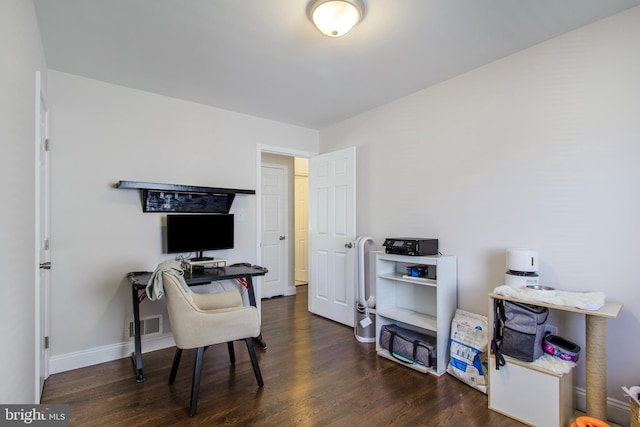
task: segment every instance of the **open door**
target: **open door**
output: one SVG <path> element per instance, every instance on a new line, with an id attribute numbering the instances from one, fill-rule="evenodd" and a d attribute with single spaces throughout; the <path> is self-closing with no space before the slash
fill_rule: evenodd
<path id="1" fill-rule="evenodd" d="M 354 327 L 355 291 L 355 278 L 356 202 L 356 176 L 355 171 L 356 153 L 355 146 L 345 149 L 312 157 L 309 163 L 309 277 L 308 307 L 311 312 L 349 326 Z"/>
<path id="2" fill-rule="evenodd" d="M 44 383 L 49 374 L 49 287 L 51 262 L 49 245 L 50 225 L 50 192 L 48 138 L 49 126 L 49 112 L 47 108 L 44 91 L 41 84 L 41 77 L 40 72 L 36 72 L 36 128 L 35 137 L 37 170 L 36 191 L 37 195 L 36 202 L 36 270 L 35 278 L 36 282 L 35 296 L 36 318 L 36 375 L 37 381 L 36 386 L 35 401 L 39 403 Z"/>

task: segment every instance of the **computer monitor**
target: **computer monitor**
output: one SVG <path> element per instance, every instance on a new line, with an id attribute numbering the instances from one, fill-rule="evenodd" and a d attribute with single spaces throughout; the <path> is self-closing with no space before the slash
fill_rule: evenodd
<path id="1" fill-rule="evenodd" d="M 234 214 L 191 214 L 177 215 L 172 214 L 167 215 L 166 230 L 167 253 L 177 253 L 198 252 L 198 256 L 190 260 L 207 260 L 202 255 L 203 251 L 213 250 L 230 249 L 234 247 Z"/>

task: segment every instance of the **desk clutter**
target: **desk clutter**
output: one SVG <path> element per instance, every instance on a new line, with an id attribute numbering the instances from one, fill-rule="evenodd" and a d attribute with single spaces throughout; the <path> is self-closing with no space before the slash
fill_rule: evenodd
<path id="1" fill-rule="evenodd" d="M 202 268 L 219 268 L 226 267 L 227 261 L 223 259 L 210 259 L 199 261 L 197 261 L 186 259 L 182 261 L 184 269 L 192 273 L 194 269 Z"/>

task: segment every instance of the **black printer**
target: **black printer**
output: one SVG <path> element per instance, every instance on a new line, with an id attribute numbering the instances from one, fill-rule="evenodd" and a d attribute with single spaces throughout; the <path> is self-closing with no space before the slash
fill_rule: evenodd
<path id="1" fill-rule="evenodd" d="M 412 238 L 385 238 L 383 245 L 385 248 L 385 252 L 389 254 L 394 254 L 414 256 L 419 256 L 438 255 L 438 239 Z"/>

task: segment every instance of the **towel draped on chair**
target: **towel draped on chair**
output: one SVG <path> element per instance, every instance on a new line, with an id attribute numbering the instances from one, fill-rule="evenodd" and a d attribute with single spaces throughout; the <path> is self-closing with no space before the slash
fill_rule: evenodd
<path id="1" fill-rule="evenodd" d="M 171 260 L 165 261 L 159 264 L 151 276 L 146 287 L 146 294 L 150 300 L 155 301 L 163 298 L 164 294 L 164 290 L 162 274 L 165 272 L 174 276 L 186 290 L 188 287 L 183 277 L 184 271 L 181 265 L 178 261 Z"/>

